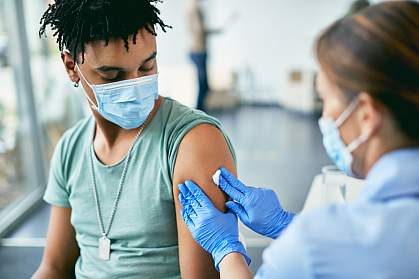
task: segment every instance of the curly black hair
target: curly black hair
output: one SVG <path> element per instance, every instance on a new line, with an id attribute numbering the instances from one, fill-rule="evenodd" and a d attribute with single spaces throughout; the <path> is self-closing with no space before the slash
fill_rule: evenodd
<path id="1" fill-rule="evenodd" d="M 50 26 L 52 30 L 60 51 L 67 48 L 75 61 L 82 53 L 82 63 L 84 62 L 85 44 L 94 41 L 105 41 L 106 45 L 109 43 L 110 38 L 123 38 L 127 51 L 129 43 L 128 41 L 131 34 L 134 45 L 136 42 L 136 36 L 141 28 L 144 28 L 153 35 L 157 36 L 155 29 L 157 24 L 165 33 L 167 28 L 171 28 L 171 26 L 165 24 L 160 17 L 160 10 L 154 5 L 158 2 L 163 2 L 160 0 L 55 0 L 54 4 L 49 4 L 40 21 L 41 26 L 39 32 L 40 37 L 46 34 L 46 27 Z"/>

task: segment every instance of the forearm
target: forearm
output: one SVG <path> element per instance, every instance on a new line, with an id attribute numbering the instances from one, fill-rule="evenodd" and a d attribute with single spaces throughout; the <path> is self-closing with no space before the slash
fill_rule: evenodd
<path id="1" fill-rule="evenodd" d="M 238 253 L 231 253 L 224 257 L 219 266 L 220 270 L 220 278 L 223 279 L 249 279 L 253 277 L 249 268 L 242 254 Z"/>

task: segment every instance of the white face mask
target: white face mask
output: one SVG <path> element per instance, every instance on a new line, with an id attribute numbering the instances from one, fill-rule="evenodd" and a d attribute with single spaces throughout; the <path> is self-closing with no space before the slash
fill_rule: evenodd
<path id="1" fill-rule="evenodd" d="M 86 93 L 86 96 L 91 104 L 92 108 L 99 112 L 102 117 L 124 129 L 132 129 L 140 127 L 146 120 L 153 109 L 158 96 L 158 74 L 127 80 L 97 85 L 90 84 L 84 76 L 76 63 L 76 68 L 85 82 L 92 90 L 95 96 L 97 105 L 96 106 Z"/>
<path id="2" fill-rule="evenodd" d="M 352 169 L 353 163 L 353 159 L 352 152 L 356 150 L 359 146 L 367 141 L 370 137 L 370 133 L 363 133 L 359 138 L 355 140 L 347 146 L 345 145 L 339 132 L 339 128 L 351 115 L 359 104 L 359 100 L 357 99 L 352 102 L 344 112 L 340 115 L 336 121 L 330 118 L 326 118 L 322 117 L 319 121 L 320 129 L 323 135 L 323 143 L 326 150 L 328 154 L 331 159 L 337 166 L 341 170 L 347 174 L 348 176 L 355 177 L 355 175 Z"/>

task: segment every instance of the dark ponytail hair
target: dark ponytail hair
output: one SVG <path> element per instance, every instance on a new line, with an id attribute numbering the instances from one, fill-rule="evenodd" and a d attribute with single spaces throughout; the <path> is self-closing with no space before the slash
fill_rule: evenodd
<path id="1" fill-rule="evenodd" d="M 419 3 L 412 1 L 388 1 L 370 7 L 357 14 L 339 20 L 329 27 L 318 39 L 316 46 L 316 52 L 319 62 L 327 77 L 344 93 L 350 97 L 361 92 L 366 92 L 383 104 L 389 109 L 400 128 L 410 139 L 419 140 Z"/>

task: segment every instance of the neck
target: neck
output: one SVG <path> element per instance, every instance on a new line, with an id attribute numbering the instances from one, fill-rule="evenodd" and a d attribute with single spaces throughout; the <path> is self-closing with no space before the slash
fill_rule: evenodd
<path id="1" fill-rule="evenodd" d="M 403 137 L 398 137 L 393 134 L 393 139 L 397 139 L 394 141 L 389 143 L 388 140 L 377 140 L 377 142 L 371 142 L 372 145 L 376 145 L 377 147 L 368 148 L 368 151 L 366 155 L 366 159 L 364 169 L 367 175 L 373 167 L 385 154 L 398 150 L 408 148 L 419 147 L 419 142 L 410 140 Z"/>
<path id="2" fill-rule="evenodd" d="M 95 146 L 99 145 L 108 150 L 111 150 L 122 141 L 128 140 L 132 138 L 135 138 L 140 128 L 141 127 L 129 130 L 124 129 L 115 124 L 108 121 L 102 117 L 101 117 L 99 113 L 93 110 L 93 115 L 95 119 L 96 125 L 96 129 L 94 137 L 94 144 Z M 153 118 L 158 110 L 161 100 L 160 96 L 156 101 L 153 111 L 152 111 L 148 121 L 144 124 L 145 128 Z"/>

